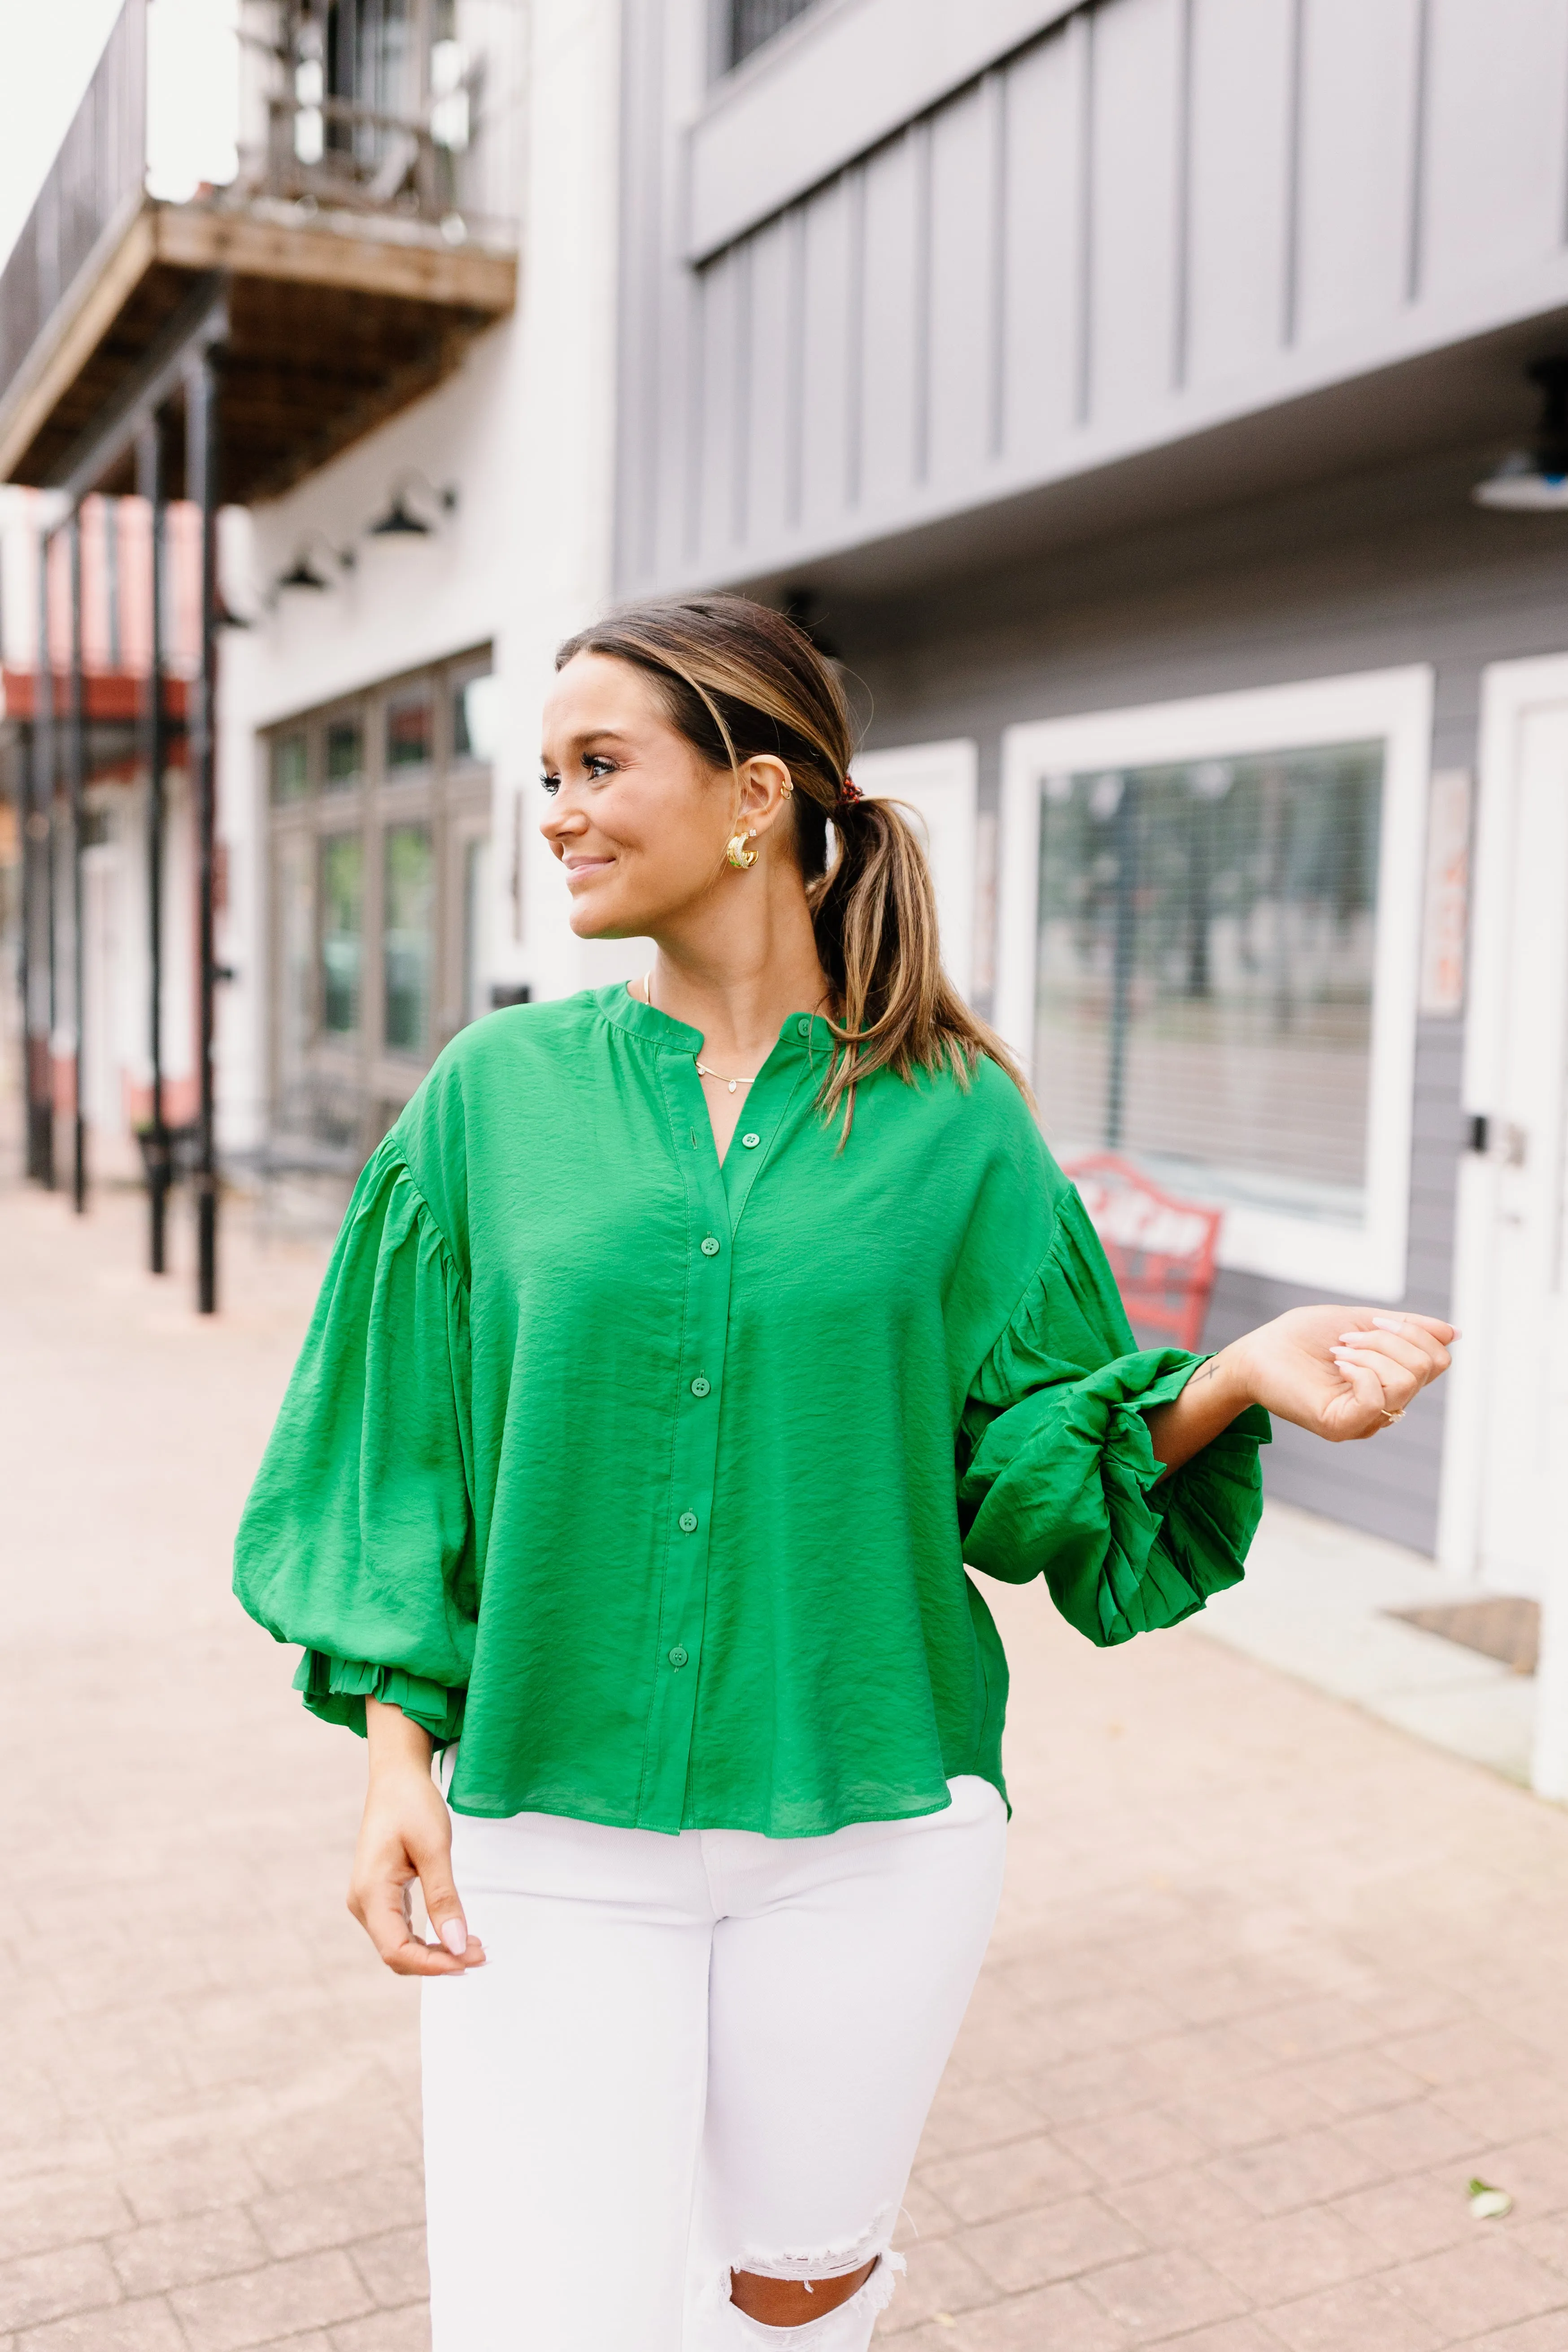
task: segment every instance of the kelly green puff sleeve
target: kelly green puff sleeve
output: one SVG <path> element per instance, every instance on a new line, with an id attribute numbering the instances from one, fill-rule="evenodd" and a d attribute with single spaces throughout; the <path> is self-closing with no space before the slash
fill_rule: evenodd
<path id="1" fill-rule="evenodd" d="M 391 1701 L 443 1742 L 458 1736 L 473 1651 L 477 1603 L 473 1528 L 468 1292 L 450 1251 L 392 1137 L 382 1145 L 361 1175 L 300 1358 L 240 1525 L 234 1588 L 245 1609 L 279 1640 L 306 1648 L 296 1683 L 312 1713 L 363 1733 L 366 1696 Z"/>
<path id="2" fill-rule="evenodd" d="M 1102 1647 L 1174 1622 L 1200 1608 L 1211 1594 L 1238 1581 L 1262 1506 L 1258 1447 L 1270 1437 L 1267 1413 L 1252 1408 L 1181 1469 L 1165 1478 L 1152 1451 L 1144 1412 L 1176 1397 L 1204 1358 L 1173 1349 L 1137 1351 L 1103 1254 L 1077 1192 L 1064 1193 L 1048 1256 L 973 1381 L 961 1423 L 959 1497 L 966 1562 L 997 1578 L 1020 1583 L 1042 1573 L 1058 1610 L 1079 1631 Z"/>

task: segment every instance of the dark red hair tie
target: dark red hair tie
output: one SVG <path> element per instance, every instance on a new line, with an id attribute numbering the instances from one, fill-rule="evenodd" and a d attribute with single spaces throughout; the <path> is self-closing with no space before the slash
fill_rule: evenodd
<path id="1" fill-rule="evenodd" d="M 837 804 L 841 807 L 852 805 L 862 801 L 865 796 L 860 789 L 854 782 L 852 779 L 846 777 L 840 788 Z"/>

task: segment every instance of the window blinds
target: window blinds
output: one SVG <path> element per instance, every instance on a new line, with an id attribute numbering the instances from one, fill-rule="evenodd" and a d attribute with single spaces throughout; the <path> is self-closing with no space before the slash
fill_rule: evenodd
<path id="1" fill-rule="evenodd" d="M 1197 1193 L 1357 1222 L 1363 1210 L 1384 745 L 1372 741 L 1041 779 L 1039 926 L 1035 1076 L 1047 1132 L 1062 1150 L 1098 1147 L 1125 1153 Z"/>

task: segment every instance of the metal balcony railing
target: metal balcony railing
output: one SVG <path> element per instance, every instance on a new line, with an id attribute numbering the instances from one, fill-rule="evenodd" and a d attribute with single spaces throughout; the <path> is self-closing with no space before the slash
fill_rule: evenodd
<path id="1" fill-rule="evenodd" d="M 451 28 L 457 20 L 447 0 L 272 0 L 269 36 L 248 36 L 249 54 L 265 79 L 265 156 L 247 162 L 253 192 L 353 209 L 399 211 L 436 224 L 460 215 L 462 161 L 470 146 L 479 73 L 468 51 Z"/>
<path id="2" fill-rule="evenodd" d="M 730 0 L 727 67 L 733 68 L 771 40 L 815 4 L 815 0 Z"/>
<path id="3" fill-rule="evenodd" d="M 0 279 L 0 394 L 10 383 L 95 254 L 148 195 L 226 208 L 271 203 L 293 206 L 300 217 L 338 212 L 389 215 L 440 232 L 447 240 L 507 240 L 515 202 L 514 126 L 504 106 L 487 118 L 487 88 L 507 80 L 507 60 L 488 47 L 511 37 L 518 11 L 471 0 L 240 0 L 237 26 L 221 31 L 198 60 L 167 41 L 150 49 L 148 0 L 125 0 L 97 68 Z M 486 47 L 458 37 L 469 19 L 486 30 Z M 217 136 L 201 127 L 210 120 L 231 127 Z"/>
<path id="4" fill-rule="evenodd" d="M 126 0 L 90 82 L 0 278 L 0 392 L 10 382 L 104 234 L 122 213 L 129 214 L 141 200 L 146 153 L 146 0 Z"/>

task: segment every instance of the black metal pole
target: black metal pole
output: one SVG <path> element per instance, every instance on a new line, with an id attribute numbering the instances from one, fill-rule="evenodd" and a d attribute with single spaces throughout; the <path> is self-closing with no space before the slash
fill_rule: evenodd
<path id="1" fill-rule="evenodd" d="M 54 1005 L 54 788 L 53 679 L 49 637 L 48 583 L 49 534 L 40 528 L 38 549 L 38 600 L 34 729 L 34 805 L 28 824 L 36 853 L 35 868 L 42 904 L 37 908 L 39 954 L 35 962 L 34 997 L 29 1024 L 29 1174 L 50 1190 L 55 1182 L 52 1050 Z"/>
<path id="2" fill-rule="evenodd" d="M 73 1201 L 77 1214 L 85 1213 L 88 1190 L 84 1094 L 85 1012 L 84 833 L 85 829 L 86 740 L 84 703 L 80 505 L 73 508 L 68 525 L 68 542 L 71 612 L 68 727 L 68 775 L 72 841 L 72 1005 L 74 1037 L 73 1078 Z"/>
<path id="3" fill-rule="evenodd" d="M 163 1064 L 163 901 L 164 816 L 163 782 L 166 761 L 163 648 L 164 456 L 163 419 L 155 413 L 142 425 L 137 440 L 137 488 L 148 509 L 150 530 L 150 640 L 147 684 L 142 718 L 148 793 L 146 845 L 149 939 L 151 1094 L 149 1129 L 143 1146 L 149 1200 L 149 1266 L 155 1275 L 166 1271 L 166 1217 L 171 1160 L 164 1118 Z"/>
<path id="4" fill-rule="evenodd" d="M 209 1315 L 216 1310 L 217 1186 L 215 1148 L 215 915 L 216 611 L 216 365 L 209 346 L 194 358 L 185 374 L 186 488 L 199 509 L 201 545 L 201 660 L 193 699 L 189 740 L 198 830 L 198 871 L 200 1018 L 198 1132 L 195 1183 L 197 1216 L 197 1311 Z"/>
<path id="5" fill-rule="evenodd" d="M 32 756 L 31 721 L 19 732 L 16 776 L 16 815 L 19 853 L 20 905 L 16 973 L 19 1014 L 21 1100 L 23 1107 L 23 1164 L 25 1172 L 30 1174 L 29 1118 L 31 1089 L 28 1067 L 29 1027 L 31 887 L 30 883 L 31 761 Z"/>
<path id="6" fill-rule="evenodd" d="M 36 1078 L 34 1065 L 34 1001 L 37 980 L 36 937 L 37 926 L 37 857 L 35 835 L 34 778 L 38 704 L 36 669 L 34 710 L 23 741 L 18 773 L 18 816 L 21 848 L 21 917 L 18 970 L 21 1016 L 22 1095 L 24 1108 L 24 1167 L 29 1181 L 38 1176 L 35 1117 Z"/>

